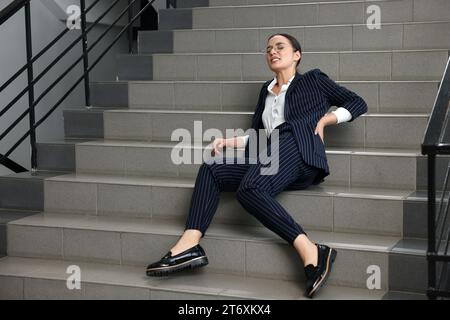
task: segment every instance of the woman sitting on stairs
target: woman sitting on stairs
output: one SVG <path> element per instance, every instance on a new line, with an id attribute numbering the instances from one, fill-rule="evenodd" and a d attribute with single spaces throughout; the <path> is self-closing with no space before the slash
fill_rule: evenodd
<path id="1" fill-rule="evenodd" d="M 272 175 L 261 174 L 262 165 L 259 159 L 252 164 L 206 162 L 201 165 L 196 180 L 184 233 L 179 240 L 162 259 L 149 265 L 147 269 L 147 276 L 162 276 L 183 270 L 201 267 L 209 264 L 205 252 L 199 243 L 211 222 L 218 205 L 220 191 L 233 191 L 241 205 L 264 225 L 285 240 L 294 247 L 303 262 L 306 279 L 305 295 L 311 297 L 323 285 L 328 277 L 337 254 L 336 250 L 325 245 L 312 242 L 302 228 L 280 204 L 274 197 L 286 188 L 299 190 L 321 183 L 329 173 L 323 138 L 324 126 L 345 122 L 350 122 L 368 110 L 364 100 L 353 92 L 337 84 L 317 68 L 303 74 L 296 72 L 302 56 L 301 46 L 295 38 L 287 34 L 274 34 L 267 39 L 266 60 L 269 67 L 275 74 L 274 78 L 263 85 L 252 121 L 252 128 L 256 130 L 264 129 L 267 136 L 267 152 L 272 141 L 273 130 L 278 130 L 278 171 Z M 225 148 L 245 148 L 248 156 L 249 136 L 241 136 L 227 139 L 215 139 L 212 144 L 216 156 Z M 338 106 L 337 110 L 327 113 L 331 105 Z"/>

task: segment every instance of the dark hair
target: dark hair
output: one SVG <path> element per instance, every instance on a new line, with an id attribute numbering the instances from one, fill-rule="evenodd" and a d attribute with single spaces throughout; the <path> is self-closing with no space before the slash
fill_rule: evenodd
<path id="1" fill-rule="evenodd" d="M 275 36 L 282 36 L 288 39 L 290 43 L 294 50 L 294 52 L 299 51 L 301 55 L 302 53 L 302 51 L 301 46 L 298 40 L 294 37 L 288 34 L 282 33 L 277 33 L 272 35 L 266 40 L 268 41 Z M 297 62 L 296 68 L 300 64 L 301 58 L 300 56 L 300 58 Z"/>

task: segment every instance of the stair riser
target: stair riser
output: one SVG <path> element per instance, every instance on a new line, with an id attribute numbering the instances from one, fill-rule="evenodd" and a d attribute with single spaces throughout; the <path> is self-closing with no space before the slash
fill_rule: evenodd
<path id="1" fill-rule="evenodd" d="M 2 257 L 6 255 L 7 253 L 7 233 L 6 224 L 0 224 L 0 257 Z"/>
<path id="2" fill-rule="evenodd" d="M 67 280 L 60 280 L 37 278 L 21 277 L 0 277 L 0 281 L 4 287 L 0 289 L 0 299 L 5 300 L 108 300 L 179 300 L 203 300 L 207 299 L 222 300 L 240 300 L 240 298 L 232 295 L 226 297 L 208 293 L 200 294 L 171 291 L 114 285 L 103 284 L 81 281 L 81 290 L 67 290 Z"/>
<path id="3" fill-rule="evenodd" d="M 449 55 L 447 50 L 437 51 L 394 52 L 342 53 L 335 52 L 325 53 L 304 53 L 299 68 L 305 70 L 319 68 L 335 80 L 417 80 L 440 80 Z M 218 80 L 242 80 L 246 81 L 267 80 L 273 77 L 273 73 L 268 66 L 264 54 L 223 54 L 189 55 L 159 54 L 153 56 L 153 80 L 203 80 L 207 81 Z"/>
<path id="4" fill-rule="evenodd" d="M 8 225 L 8 256 L 51 258 L 68 260 L 98 262 L 116 264 L 143 266 L 143 276 L 148 263 L 158 259 L 166 253 L 168 247 L 176 241 L 179 235 L 160 235 L 79 230 L 68 228 L 45 228 Z M 295 251 L 288 244 L 256 241 L 232 240 L 224 240 L 220 238 L 205 237 L 202 244 L 208 254 L 209 262 L 208 268 L 215 271 L 249 276 L 304 281 L 303 269 Z M 365 288 L 368 276 L 366 272 L 369 265 L 378 265 L 381 270 L 381 289 L 388 289 L 388 253 L 382 252 L 372 252 L 338 248 L 338 254 L 332 274 L 329 280 L 329 284 L 359 287 Z"/>
<path id="5" fill-rule="evenodd" d="M 120 82 L 98 83 L 93 82 L 90 83 L 91 101 L 91 105 L 97 107 L 110 107 L 114 108 L 121 107 L 127 107 L 129 98 L 128 97 L 128 83 L 124 82 Z"/>
<path id="6" fill-rule="evenodd" d="M 211 128 L 219 129 L 226 138 L 226 128 L 235 129 L 240 128 L 245 131 L 250 127 L 252 114 L 219 114 L 215 115 L 155 113 L 147 114 L 139 113 L 105 112 L 105 139 L 171 141 L 171 134 L 180 127 L 189 130 L 192 140 L 202 141 L 203 137 L 194 134 L 194 122 L 201 123 L 202 133 Z M 324 133 L 326 147 L 360 147 L 407 148 L 419 150 L 429 117 L 362 117 L 352 123 L 342 123 L 337 126 L 329 126 L 325 128 Z"/>
<path id="7" fill-rule="evenodd" d="M 38 170 L 60 171 L 65 172 L 75 172 L 75 144 L 57 144 L 37 143 L 37 164 Z"/>
<path id="8" fill-rule="evenodd" d="M 42 278 L 18 277 L 8 277 L 0 277 L 0 283 L 3 285 L 0 288 L 0 299 L 5 300 L 110 300 L 192 300 L 205 300 L 209 299 L 218 300 L 240 300 L 244 298 L 228 293 L 227 297 L 218 295 L 215 293 L 198 293 L 163 290 L 155 288 L 150 289 L 137 287 L 130 287 L 123 285 L 114 285 L 82 281 L 80 282 L 81 290 L 67 290 L 67 280 L 57 280 L 50 278 L 46 279 Z M 62 274 L 65 275 L 65 270 L 61 270 Z"/>
<path id="9" fill-rule="evenodd" d="M 71 111 L 66 110 L 63 112 L 64 120 L 65 138 L 85 138 L 100 139 L 104 137 L 104 126 L 103 111 L 99 110 L 94 112 L 85 110 Z"/>
<path id="10" fill-rule="evenodd" d="M 208 0 L 182 0 L 184 1 L 179 1 L 176 3 L 176 7 L 179 8 L 185 8 L 204 7 L 208 7 L 210 1 Z"/>
<path id="11" fill-rule="evenodd" d="M 202 30 L 144 31 L 139 33 L 139 53 L 249 53 L 264 52 L 269 36 L 277 32 L 290 34 L 297 38 L 304 52 L 319 51 L 385 50 L 400 49 L 423 49 L 450 48 L 450 23 L 446 22 L 424 23 L 383 24 L 379 30 L 370 30 L 364 25 L 297 27 L 270 28 L 260 29 L 216 30 Z"/>
<path id="12" fill-rule="evenodd" d="M 226 83 L 222 82 L 198 83 L 182 83 L 178 82 L 172 83 L 130 82 L 129 86 L 130 102 L 130 109 L 160 109 L 226 111 L 247 111 L 254 112 L 258 98 L 263 82 L 245 83 Z M 386 82 L 360 83 L 340 81 L 338 83 L 361 96 L 368 103 L 369 113 L 382 112 L 388 113 L 411 112 L 430 113 L 438 88 L 438 82 Z"/>
<path id="13" fill-rule="evenodd" d="M 185 223 L 190 206 L 193 187 L 168 187 L 96 184 L 86 183 L 71 183 L 51 181 L 46 181 L 45 196 L 45 212 L 71 213 L 115 217 L 128 217 L 145 218 L 158 217 L 175 219 Z M 276 196 L 282 205 L 305 229 L 341 232 L 349 232 L 401 236 L 403 229 L 403 204 L 399 198 L 389 199 L 352 198 L 326 193 L 314 194 L 310 192 L 300 193 L 286 191 Z M 221 194 L 219 203 L 214 220 L 220 223 L 256 226 L 261 226 L 260 222 L 243 209 L 231 191 Z M 302 202 L 301 208 L 297 205 Z"/>
<path id="14" fill-rule="evenodd" d="M 201 163 L 202 155 L 201 150 L 197 151 L 200 161 L 196 164 L 184 164 L 176 165 L 172 160 L 172 151 L 177 159 L 180 149 L 153 147 L 155 148 L 113 147 L 78 145 L 76 149 L 76 155 L 77 173 L 107 173 L 152 176 L 170 176 L 195 177 Z M 366 154 L 362 154 L 342 152 L 343 153 L 328 153 L 327 158 L 331 173 L 326 179 L 326 183 L 335 185 L 377 187 L 416 190 L 416 173 L 418 157 L 414 155 L 400 156 L 389 156 Z M 191 151 L 191 163 L 193 163 L 195 153 Z"/>
<path id="15" fill-rule="evenodd" d="M 405 214 L 403 218 L 403 234 L 405 238 L 416 238 L 427 239 L 428 235 L 427 225 L 428 213 L 428 203 L 427 198 L 420 200 L 405 200 L 403 203 L 403 210 Z"/>
<path id="16" fill-rule="evenodd" d="M 257 7 L 200 8 L 171 10 L 160 10 L 160 30 L 186 29 L 265 27 L 278 27 L 298 25 L 300 20 L 300 25 L 347 24 L 365 24 L 371 15 L 366 13 L 369 6 L 375 4 L 380 7 L 381 17 L 382 22 L 440 21 L 439 20 L 447 21 L 450 14 L 450 5 L 446 2 L 441 0 L 425 1 L 399 0 L 401 1 L 369 2 L 341 3 L 319 3 L 291 5 L 277 5 Z"/>
<path id="17" fill-rule="evenodd" d="M 209 0 L 208 7 L 225 6 L 235 6 L 258 5 L 281 4 L 295 4 L 310 3 L 315 1 L 309 0 Z M 334 2 L 337 0 L 322 0 L 319 2 Z M 339 0 L 339 2 L 352 1 L 356 1 L 354 0 Z M 368 1 L 370 0 L 365 0 Z M 391 0 L 386 0 L 389 1 Z"/>
<path id="18" fill-rule="evenodd" d="M 44 206 L 44 193 L 43 188 L 44 188 L 42 179 L 17 179 L 5 177 L 0 177 L 0 208 L 38 211 L 42 211 Z"/>
<path id="19" fill-rule="evenodd" d="M 389 284 L 390 290 L 422 293 L 426 292 L 428 285 L 427 272 L 428 274 L 428 266 L 425 255 L 421 256 L 417 255 L 397 254 L 391 253 L 389 259 Z"/>
<path id="20" fill-rule="evenodd" d="M 268 66 L 263 54 L 252 54 L 185 55 L 161 54 L 150 56 L 141 56 L 137 59 L 120 59 L 118 62 L 120 66 L 119 80 L 202 80 L 206 81 L 217 80 L 224 80 L 231 81 L 236 80 L 253 81 L 270 79 L 273 75 Z M 301 64 L 300 70 L 308 70 L 319 67 L 333 79 L 345 81 L 368 80 L 439 80 L 447 62 L 448 50 L 442 51 L 389 52 L 351 53 L 339 53 L 335 52 L 327 53 L 304 53 Z"/>
<path id="21" fill-rule="evenodd" d="M 112 285 L 105 285 L 92 283 L 88 283 L 81 281 L 81 290 L 68 290 L 67 285 L 67 280 L 63 280 L 22 277 L 11 277 L 0 277 L 0 281 L 4 289 L 0 288 L 0 299 L 11 300 L 93 300 L 97 299 L 114 300 L 150 300 L 150 289 L 131 287 Z"/>

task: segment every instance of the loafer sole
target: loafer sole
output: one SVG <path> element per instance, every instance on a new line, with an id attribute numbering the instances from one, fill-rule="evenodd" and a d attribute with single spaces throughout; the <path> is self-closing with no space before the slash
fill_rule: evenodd
<path id="1" fill-rule="evenodd" d="M 146 272 L 147 276 L 165 276 L 178 272 L 189 269 L 196 269 L 207 265 L 208 264 L 208 260 L 206 256 L 202 256 L 176 265 L 164 267 L 153 268 L 149 268 Z"/>
<path id="2" fill-rule="evenodd" d="M 326 269 L 323 275 L 319 281 L 313 286 L 312 290 L 308 293 L 308 298 L 312 298 L 315 293 L 321 288 L 325 285 L 331 271 L 332 265 L 333 264 L 335 260 L 337 255 L 337 251 L 331 248 L 330 247 L 329 252 L 327 259 L 326 268 Z"/>

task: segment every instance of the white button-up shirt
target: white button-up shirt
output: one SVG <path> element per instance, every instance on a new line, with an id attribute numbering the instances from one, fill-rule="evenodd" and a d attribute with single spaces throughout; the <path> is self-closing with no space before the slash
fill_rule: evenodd
<path id="1" fill-rule="evenodd" d="M 288 89 L 291 83 L 295 76 L 295 75 L 289 79 L 287 84 L 282 85 L 278 95 L 272 91 L 273 87 L 277 84 L 277 80 L 276 76 L 267 88 L 268 92 L 265 103 L 265 108 L 262 115 L 262 119 L 264 127 L 266 131 L 266 135 L 269 136 L 274 129 L 281 124 L 285 122 L 284 112 L 285 100 L 285 96 Z M 335 111 L 331 111 L 337 116 L 337 124 L 343 122 L 349 121 L 352 117 L 350 112 L 346 109 L 342 107 L 338 107 Z M 242 138 L 245 146 L 247 144 L 249 137 L 248 135 L 239 137 Z"/>

